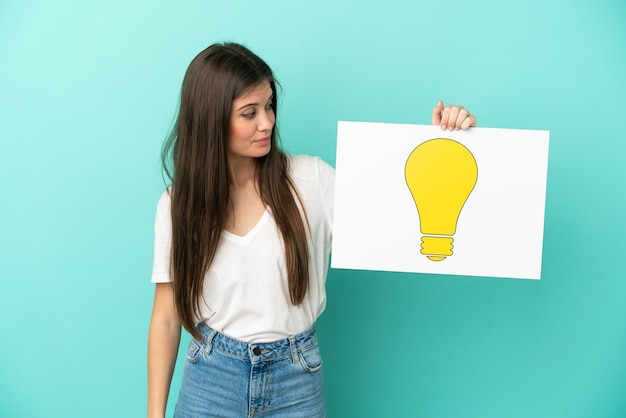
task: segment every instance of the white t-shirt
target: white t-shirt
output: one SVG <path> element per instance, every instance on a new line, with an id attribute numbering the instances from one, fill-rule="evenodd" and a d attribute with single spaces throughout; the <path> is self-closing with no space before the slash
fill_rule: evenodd
<path id="1" fill-rule="evenodd" d="M 238 236 L 223 230 L 214 259 L 205 277 L 199 322 L 205 322 L 212 328 L 235 339 L 247 342 L 271 342 L 297 334 L 309 328 L 326 307 L 325 283 L 328 267 L 332 235 L 334 192 L 334 169 L 319 158 L 306 156 L 289 156 L 291 177 L 303 202 L 311 231 L 308 240 L 310 281 L 307 293 L 301 305 L 295 306 L 290 301 L 282 237 L 270 211 L 266 210 L 257 224 L 244 236 Z M 166 190 L 158 201 L 155 228 L 154 258 L 152 283 L 171 282 L 170 267 L 171 228 L 170 195 Z"/>

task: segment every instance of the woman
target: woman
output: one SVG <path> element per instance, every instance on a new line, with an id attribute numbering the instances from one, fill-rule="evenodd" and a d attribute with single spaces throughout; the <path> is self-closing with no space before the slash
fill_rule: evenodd
<path id="1" fill-rule="evenodd" d="M 322 382 L 321 359 L 314 329 L 315 321 L 325 308 L 325 282 L 331 243 L 334 179 L 334 170 L 318 158 L 286 155 L 278 146 L 278 134 L 275 126 L 277 102 L 276 85 L 271 69 L 258 57 L 240 44 L 215 44 L 200 53 L 191 63 L 184 78 L 177 123 L 164 148 L 164 167 L 173 184 L 159 200 L 155 225 L 155 257 L 152 281 L 157 283 L 150 327 L 148 358 L 148 416 L 163 417 L 180 339 L 181 326 L 192 334 L 175 416 L 180 417 L 326 417 Z M 440 102 L 433 110 L 433 122 L 445 129 L 467 129 L 475 124 L 475 118 L 460 106 L 445 106 Z"/>

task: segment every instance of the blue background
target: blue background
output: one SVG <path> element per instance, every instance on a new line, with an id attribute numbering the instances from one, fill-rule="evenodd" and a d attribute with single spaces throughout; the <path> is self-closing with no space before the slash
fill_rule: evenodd
<path id="1" fill-rule="evenodd" d="M 215 41 L 231 40 L 247 44 L 273 67 L 283 87 L 279 120 L 286 150 L 317 155 L 334 164 L 337 120 L 412 123 L 430 123 L 430 109 L 441 99 L 470 107 L 481 126 L 551 130 L 542 281 L 332 270 L 327 280 L 329 305 L 318 326 L 325 362 L 326 390 L 330 417 L 498 417 L 626 417 L 626 284 L 624 124 L 626 88 L 626 3 L 618 0 L 439 1 L 153 1 L 1 0 L 0 5 L 0 177 L 3 181 L 0 208 L 0 417 L 135 417 L 145 415 L 147 332 L 154 286 L 150 284 L 154 209 L 163 185 L 158 154 L 173 120 L 184 70 L 196 53 Z M 179 389 L 182 355 L 172 385 L 171 407 Z"/>

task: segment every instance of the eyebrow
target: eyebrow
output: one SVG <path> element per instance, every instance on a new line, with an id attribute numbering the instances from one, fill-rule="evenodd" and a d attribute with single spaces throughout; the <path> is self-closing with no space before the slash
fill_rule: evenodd
<path id="1" fill-rule="evenodd" d="M 248 107 L 252 107 L 257 106 L 260 104 L 258 103 L 254 102 L 252 103 L 248 103 L 244 105 L 237 109 L 235 110 L 238 111 L 239 111 Z M 274 95 L 272 94 L 267 101 L 268 103 L 274 100 Z"/>

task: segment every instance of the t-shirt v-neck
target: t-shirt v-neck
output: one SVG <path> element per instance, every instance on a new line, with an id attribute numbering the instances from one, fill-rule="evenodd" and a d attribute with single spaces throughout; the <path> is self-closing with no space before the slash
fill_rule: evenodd
<path id="1" fill-rule="evenodd" d="M 265 209 L 261 217 L 254 227 L 244 235 L 238 235 L 228 231 L 224 229 L 222 232 L 222 237 L 232 242 L 237 243 L 241 245 L 245 245 L 249 243 L 268 221 L 269 217 L 269 210 Z"/>

